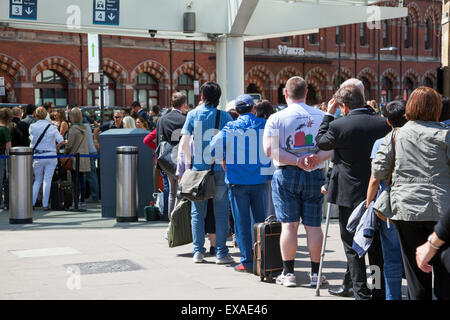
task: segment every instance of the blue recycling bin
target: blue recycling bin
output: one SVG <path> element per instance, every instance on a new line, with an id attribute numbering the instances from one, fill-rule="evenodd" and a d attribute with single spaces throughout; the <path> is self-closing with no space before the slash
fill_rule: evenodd
<path id="1" fill-rule="evenodd" d="M 123 146 L 134 146 L 138 147 L 138 217 L 144 217 L 144 207 L 151 201 L 153 201 L 153 179 L 154 151 L 142 142 L 145 137 L 150 131 L 136 128 L 134 129 L 111 129 L 104 132 L 99 135 L 100 151 L 100 175 L 101 191 L 102 217 L 116 218 L 116 178 L 117 174 L 116 147 Z"/>

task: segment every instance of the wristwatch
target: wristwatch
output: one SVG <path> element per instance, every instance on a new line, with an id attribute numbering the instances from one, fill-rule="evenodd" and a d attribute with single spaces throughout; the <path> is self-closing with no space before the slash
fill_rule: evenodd
<path id="1" fill-rule="evenodd" d="M 431 242 L 432 236 L 432 235 L 431 233 L 427 240 L 429 244 L 433 249 L 438 250 L 441 248 L 435 245 Z"/>

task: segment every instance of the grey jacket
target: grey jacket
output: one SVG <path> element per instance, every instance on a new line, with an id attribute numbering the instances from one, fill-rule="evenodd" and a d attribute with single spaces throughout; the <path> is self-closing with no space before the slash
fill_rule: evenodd
<path id="1" fill-rule="evenodd" d="M 68 132 L 67 143 L 64 150 L 64 154 L 73 154 L 77 153 L 84 154 L 89 154 L 88 145 L 86 134 L 86 127 L 82 124 L 72 124 Z M 82 157 L 84 158 L 80 158 L 80 172 L 90 172 L 90 162 L 89 158 Z M 73 160 L 72 170 L 75 170 L 76 166 L 76 158 L 72 158 Z"/>
<path id="2" fill-rule="evenodd" d="M 438 221 L 443 215 L 446 209 L 450 207 L 450 135 L 448 127 L 438 122 L 409 121 L 399 131 L 395 145 L 396 154 L 391 186 L 391 206 L 393 214 L 392 220 L 415 221 Z M 390 172 L 392 157 L 392 132 L 386 136 L 377 153 L 372 163 L 372 175 L 379 180 L 386 180 Z"/>

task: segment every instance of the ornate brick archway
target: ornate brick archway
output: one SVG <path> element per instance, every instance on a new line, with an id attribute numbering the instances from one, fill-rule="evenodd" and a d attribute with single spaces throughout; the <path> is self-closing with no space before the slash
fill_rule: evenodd
<path id="1" fill-rule="evenodd" d="M 53 56 L 45 59 L 40 62 L 34 66 L 31 70 L 31 79 L 34 83 L 36 80 L 36 76 L 45 70 L 53 70 L 58 72 L 64 76 L 68 81 L 75 85 L 79 84 L 80 80 L 80 72 L 78 68 L 74 64 L 68 60 L 62 57 L 57 56 Z"/>
<path id="2" fill-rule="evenodd" d="M 173 73 L 173 86 L 176 87 L 178 78 L 183 74 L 187 74 L 191 76 L 192 77 L 194 77 L 194 64 L 191 62 L 186 62 L 177 68 Z M 200 85 L 205 82 L 209 81 L 209 77 L 208 74 L 203 67 L 196 63 L 196 71 L 197 79 L 200 83 Z"/>
<path id="3" fill-rule="evenodd" d="M 165 87 L 169 87 L 169 72 L 159 63 L 153 60 L 147 60 L 137 65 L 130 74 L 130 80 L 131 84 L 136 84 L 137 77 L 141 72 L 146 72 L 153 76 L 157 81 L 162 83 Z"/>
<path id="4" fill-rule="evenodd" d="M 247 88 L 250 84 L 254 84 L 259 90 L 261 94 L 263 99 L 271 100 L 273 95 L 275 94 L 271 91 L 275 90 L 274 86 L 275 84 L 275 78 L 273 74 L 270 69 L 263 65 L 255 65 L 248 70 L 246 74 L 244 79 L 245 83 L 245 88 Z"/>
<path id="5" fill-rule="evenodd" d="M 277 73 L 276 78 L 276 85 L 278 85 L 285 84 L 289 78 L 296 76 L 300 76 L 301 75 L 300 71 L 295 68 L 291 66 L 286 66 Z"/>
<path id="6" fill-rule="evenodd" d="M 17 98 L 16 93 L 14 87 L 14 82 L 22 82 L 27 80 L 27 74 L 26 70 L 24 66 L 14 59 L 4 54 L 0 54 L 0 73 L 5 79 L 5 86 L 8 102 L 17 102 Z"/>
<path id="7" fill-rule="evenodd" d="M 323 100 L 328 98 L 328 91 L 330 84 L 330 78 L 328 74 L 325 70 L 320 67 L 315 67 L 307 72 L 305 79 L 308 85 L 312 86 L 316 92 L 316 97 L 319 103 Z"/>

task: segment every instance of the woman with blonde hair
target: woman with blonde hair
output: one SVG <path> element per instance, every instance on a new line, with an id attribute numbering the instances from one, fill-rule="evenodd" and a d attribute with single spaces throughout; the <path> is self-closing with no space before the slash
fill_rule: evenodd
<path id="1" fill-rule="evenodd" d="M 71 122 L 71 126 L 69 129 L 67 137 L 67 141 L 64 152 L 66 154 L 89 154 L 86 129 L 87 129 L 82 122 L 83 117 L 81 111 L 77 106 L 69 112 L 69 121 Z M 79 174 L 80 206 L 86 206 L 85 199 L 86 190 L 85 177 L 85 173 L 91 171 L 90 159 L 84 157 L 80 159 L 79 170 Z M 75 183 L 76 170 L 76 158 L 72 158 L 72 163 L 71 174 L 73 183 Z"/>
<path id="2" fill-rule="evenodd" d="M 35 114 L 36 122 L 31 124 L 29 128 L 30 138 L 30 147 L 33 148 L 34 154 L 38 156 L 56 156 L 57 149 L 64 144 L 64 140 L 57 128 L 46 120 L 48 113 L 44 107 L 40 107 L 36 109 Z M 33 206 L 35 205 L 41 184 L 43 183 L 43 196 L 42 205 L 44 210 L 49 210 L 48 204 L 50 195 L 50 191 L 53 174 L 57 164 L 57 158 L 53 158 L 51 159 L 34 159 L 33 164 L 34 173 L 33 194 Z"/>
<path id="3" fill-rule="evenodd" d="M 130 116 L 126 116 L 125 118 L 124 116 L 123 123 L 123 127 L 126 128 L 136 128 L 135 120 Z"/>

